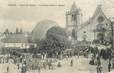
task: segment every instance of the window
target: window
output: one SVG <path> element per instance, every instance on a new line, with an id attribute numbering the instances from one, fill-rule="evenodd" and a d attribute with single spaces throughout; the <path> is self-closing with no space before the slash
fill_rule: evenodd
<path id="1" fill-rule="evenodd" d="M 72 21 L 76 21 L 76 15 L 72 15 Z"/>
<path id="2" fill-rule="evenodd" d="M 98 24 L 97 27 L 97 31 L 101 32 L 105 31 L 105 28 L 103 24 Z"/>
<path id="3" fill-rule="evenodd" d="M 103 16 L 99 16 L 98 19 L 99 24 L 100 23 L 104 21 L 104 17 Z"/>

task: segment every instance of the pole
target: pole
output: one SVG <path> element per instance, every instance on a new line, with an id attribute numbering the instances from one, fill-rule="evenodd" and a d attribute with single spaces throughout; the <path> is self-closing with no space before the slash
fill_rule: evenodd
<path id="1" fill-rule="evenodd" d="M 114 51 L 113 40 L 113 23 L 111 21 L 111 29 L 112 33 L 111 31 L 112 37 L 112 49 L 114 53 Z"/>
<path id="2" fill-rule="evenodd" d="M 113 59 L 114 55 L 114 46 L 113 43 L 114 45 L 114 41 L 113 37 L 114 33 L 113 34 L 114 31 L 113 26 L 114 22 L 111 22 L 111 28 L 112 34 L 111 32 L 112 36 L 112 69 L 114 69 L 114 57 Z"/>

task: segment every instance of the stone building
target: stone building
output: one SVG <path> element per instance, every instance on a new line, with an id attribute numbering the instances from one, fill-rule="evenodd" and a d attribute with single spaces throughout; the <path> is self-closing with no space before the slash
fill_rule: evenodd
<path id="1" fill-rule="evenodd" d="M 96 9 L 94 13 L 87 21 L 82 23 L 81 20 L 81 13 L 80 11 L 76 6 L 74 2 L 73 4 L 70 11 L 66 12 L 66 28 L 68 32 L 69 36 L 73 36 L 72 38 L 76 37 L 74 38 L 78 41 L 82 41 L 84 40 L 93 42 L 91 41 L 96 40 L 101 44 L 106 44 L 104 43 L 108 42 L 110 43 L 112 36 L 111 25 L 111 21 L 107 15 L 106 15 L 104 10 L 103 12 L 102 5 L 97 5 Z"/>
<path id="2" fill-rule="evenodd" d="M 75 40 L 79 39 L 78 38 L 77 36 L 78 34 L 78 29 L 80 28 L 81 20 L 81 12 L 79 8 L 77 8 L 76 4 L 74 3 L 76 2 L 74 2 L 69 12 L 68 10 L 66 13 L 66 28 L 69 36 L 73 38 Z"/>
<path id="3" fill-rule="evenodd" d="M 19 32 L 19 29 L 16 29 L 16 32 L 12 33 L 13 32 L 7 33 L 3 33 L 2 36 L 4 36 L 4 37 L 0 39 L 2 43 L 3 43 L 2 48 L 13 49 L 26 49 L 30 48 L 31 45 L 34 45 L 34 43 L 32 43 L 31 38 L 31 34 L 30 33 L 22 32 L 22 28 Z"/>

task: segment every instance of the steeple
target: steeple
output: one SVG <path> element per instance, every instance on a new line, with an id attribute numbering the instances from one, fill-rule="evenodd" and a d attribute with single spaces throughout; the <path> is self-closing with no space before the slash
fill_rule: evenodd
<path id="1" fill-rule="evenodd" d="M 105 0 L 97 0 L 97 4 L 98 6 L 102 6 L 104 1 Z"/>
<path id="2" fill-rule="evenodd" d="M 97 6 L 92 18 L 95 18 L 98 14 L 99 16 L 99 13 L 103 15 L 104 16 L 105 16 L 104 11 L 103 13 L 102 6 L 101 5 L 97 5 Z"/>
<path id="3" fill-rule="evenodd" d="M 77 7 L 75 1 L 74 1 L 71 7 L 71 10 L 69 11 L 73 12 L 77 11 Z"/>

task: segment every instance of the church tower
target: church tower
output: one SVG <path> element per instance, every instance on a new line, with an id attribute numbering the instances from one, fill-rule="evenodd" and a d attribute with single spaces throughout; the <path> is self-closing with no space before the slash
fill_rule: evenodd
<path id="1" fill-rule="evenodd" d="M 71 9 L 69 10 L 71 11 L 67 11 L 66 14 L 66 27 L 68 31 L 68 34 L 72 39 L 77 40 L 77 33 L 80 23 L 81 25 L 81 19 L 80 21 L 81 15 L 79 7 L 78 9 L 77 7 L 75 3 L 75 1 L 72 5 Z"/>

